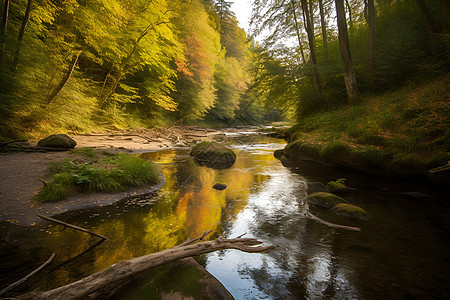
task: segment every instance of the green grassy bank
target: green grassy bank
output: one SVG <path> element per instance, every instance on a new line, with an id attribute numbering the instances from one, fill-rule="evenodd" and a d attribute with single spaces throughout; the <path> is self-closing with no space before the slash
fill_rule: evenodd
<path id="1" fill-rule="evenodd" d="M 112 154 L 105 151 L 97 152 L 90 148 L 81 148 L 72 151 L 72 158 L 59 162 L 52 162 L 49 168 L 49 179 L 34 198 L 41 202 L 52 202 L 62 200 L 75 193 L 113 192 L 124 191 L 131 187 L 141 186 L 155 184 L 159 182 L 159 178 L 157 170 L 153 163 L 137 156 L 120 153 L 121 154 Z"/>
<path id="2" fill-rule="evenodd" d="M 340 107 L 335 110 L 316 114 L 301 119 L 298 124 L 285 132 L 289 137 L 289 143 L 284 152 L 285 156 L 295 159 L 308 159 L 332 162 L 358 168 L 369 171 L 391 171 L 403 173 L 418 173 L 447 164 L 450 158 L 450 137 L 449 133 L 450 123 L 450 75 L 419 85 L 411 85 L 374 97 L 364 97 L 359 105 L 354 106 Z"/>

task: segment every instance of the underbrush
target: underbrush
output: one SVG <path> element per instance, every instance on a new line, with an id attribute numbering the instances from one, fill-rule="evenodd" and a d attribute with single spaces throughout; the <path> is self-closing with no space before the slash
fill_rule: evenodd
<path id="1" fill-rule="evenodd" d="M 52 202 L 62 200 L 75 193 L 114 192 L 123 191 L 131 187 L 148 185 L 158 183 L 159 179 L 156 168 L 153 163 L 140 157 L 124 154 L 109 154 L 107 153 L 97 154 L 90 148 L 75 149 L 75 154 L 81 155 L 92 160 L 73 160 L 66 159 L 61 162 L 52 162 L 49 168 L 51 179 L 41 189 L 35 197 L 35 199 L 41 202 Z"/>
<path id="2" fill-rule="evenodd" d="M 304 144 L 309 144 L 318 149 L 316 156 L 325 157 L 343 152 L 374 164 L 381 164 L 386 157 L 396 164 L 406 168 L 433 168 L 447 163 L 450 158 L 450 103 L 448 99 L 450 87 L 450 75 L 419 86 L 408 86 L 394 92 L 390 92 L 380 96 L 363 99 L 361 105 L 342 107 L 337 110 L 320 113 L 303 118 L 299 123 L 290 130 L 290 142 L 300 141 Z"/>

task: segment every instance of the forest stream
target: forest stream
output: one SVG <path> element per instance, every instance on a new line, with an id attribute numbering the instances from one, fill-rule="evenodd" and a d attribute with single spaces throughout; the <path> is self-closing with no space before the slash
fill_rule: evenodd
<path id="1" fill-rule="evenodd" d="M 235 132 L 216 136 L 215 139 L 231 148 L 237 155 L 237 160 L 231 168 L 218 170 L 196 165 L 190 156 L 188 147 L 173 148 L 141 154 L 159 165 L 167 180 L 161 189 L 147 196 L 125 199 L 112 205 L 73 211 L 57 216 L 60 220 L 92 230 L 108 237 L 103 243 L 96 245 L 97 240 L 86 234 L 49 223 L 40 223 L 34 226 L 17 226 L 4 222 L 0 224 L 1 282 L 2 287 L 28 273 L 35 265 L 46 260 L 53 251 L 58 255 L 51 267 L 29 281 L 11 295 L 39 289 L 49 289 L 74 281 L 118 262 L 172 247 L 190 237 L 197 237 L 207 230 L 213 230 L 212 238 L 246 236 L 279 246 L 274 252 L 260 254 L 243 253 L 236 250 L 224 250 L 208 254 L 201 259 L 207 270 L 221 282 L 236 299 L 450 299 L 450 287 L 447 280 L 450 276 L 449 208 L 443 194 L 424 184 L 375 177 L 316 165 L 285 167 L 273 156 L 273 152 L 286 146 L 284 141 L 258 132 Z M 356 190 L 343 196 L 348 202 L 362 207 L 373 216 L 369 221 L 355 221 L 338 216 L 332 211 L 315 207 L 306 201 L 308 185 L 313 182 L 325 183 L 338 178 L 347 178 L 346 184 Z M 362 232 L 353 232 L 330 228 L 310 219 L 309 212 L 333 223 L 360 227 Z M 221 191 L 213 189 L 215 183 L 227 184 L 227 188 Z"/>

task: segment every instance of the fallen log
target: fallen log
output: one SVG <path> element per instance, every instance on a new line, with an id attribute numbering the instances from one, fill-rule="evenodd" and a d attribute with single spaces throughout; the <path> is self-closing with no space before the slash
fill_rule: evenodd
<path id="1" fill-rule="evenodd" d="M 48 221 L 56 223 L 64 226 L 69 227 L 73 229 L 87 233 L 91 235 L 99 237 L 103 240 L 107 240 L 108 238 L 104 236 L 94 232 L 75 225 L 70 224 L 65 222 L 54 219 L 43 215 L 37 214 L 38 217 Z"/>
<path id="2" fill-rule="evenodd" d="M 352 231 L 360 231 L 362 230 L 358 227 L 354 227 L 336 224 L 326 221 L 310 213 L 309 212 L 309 217 L 313 220 L 317 221 L 317 222 L 332 228 L 342 229 Z"/>
<path id="3" fill-rule="evenodd" d="M 117 263 L 108 268 L 93 274 L 70 284 L 51 290 L 43 292 L 33 292 L 19 297 L 18 299 L 62 299 L 66 300 L 77 299 L 87 299 L 102 298 L 106 299 L 115 294 L 123 286 L 133 279 L 133 276 L 150 268 L 182 259 L 219 250 L 230 249 L 235 249 L 251 253 L 259 253 L 273 250 L 277 247 L 273 245 L 265 246 L 257 246 L 263 243 L 254 238 L 217 239 L 212 241 L 206 241 L 195 244 L 189 244 L 204 237 L 207 233 L 201 237 L 193 240 L 189 240 L 182 244 L 160 252 L 147 255 L 130 260 Z"/>
<path id="4" fill-rule="evenodd" d="M 37 274 L 53 262 L 53 261 L 56 256 L 56 255 L 54 252 L 47 261 L 39 267 L 24 277 L 8 286 L 0 291 L 0 297 L 1 297 L 9 291 L 13 289 L 27 281 L 29 279 Z"/>

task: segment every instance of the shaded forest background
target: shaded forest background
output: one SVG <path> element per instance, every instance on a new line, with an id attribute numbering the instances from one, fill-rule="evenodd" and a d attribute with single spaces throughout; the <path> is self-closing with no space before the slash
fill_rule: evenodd
<path id="1" fill-rule="evenodd" d="M 413 0 L 253 0 L 252 36 L 248 35 L 239 25 L 228 1 L 201 0 L 97 0 L 4 0 L 2 4 L 2 21 L 0 39 L 0 137 L 6 139 L 58 132 L 81 132 L 111 128 L 155 127 L 177 124 L 195 124 L 209 126 L 226 126 L 232 124 L 259 124 L 287 119 L 298 121 L 309 115 L 350 105 L 359 105 L 367 96 L 376 95 L 409 84 L 424 81 L 447 74 L 449 66 L 449 1 Z"/>

